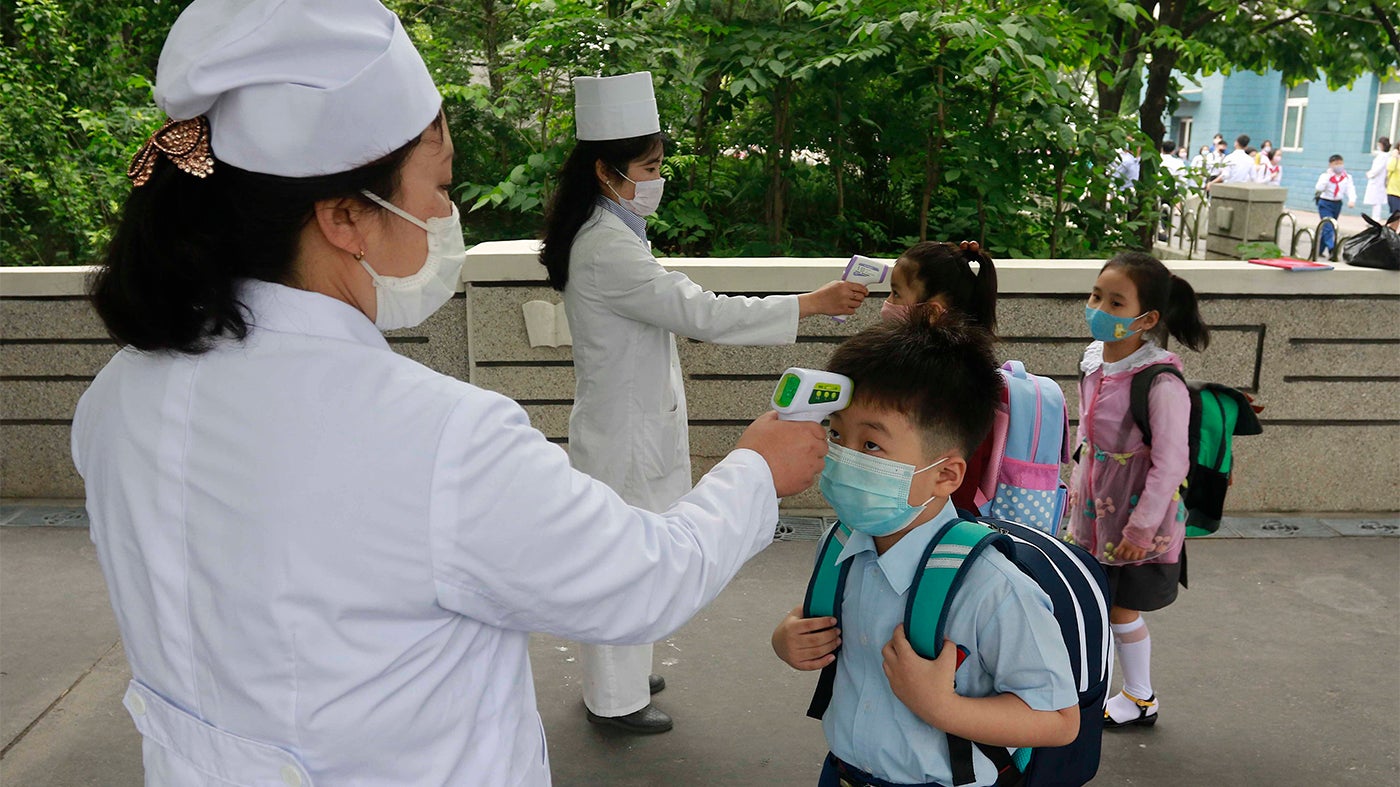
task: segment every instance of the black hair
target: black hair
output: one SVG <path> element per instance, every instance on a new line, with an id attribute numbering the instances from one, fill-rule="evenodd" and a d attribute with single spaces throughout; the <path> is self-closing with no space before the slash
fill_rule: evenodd
<path id="1" fill-rule="evenodd" d="M 1175 152 L 1177 148 L 1177 144 L 1174 140 L 1167 139 L 1162 142 L 1160 146 L 1160 152 L 1164 154 L 1171 154 Z"/>
<path id="2" fill-rule="evenodd" d="M 247 338 L 248 325 L 238 293 L 240 279 L 253 279 L 285 284 L 291 281 L 302 230 L 312 219 L 318 201 L 346 198 L 357 199 L 373 210 L 382 209 L 359 194 L 363 188 L 392 201 L 398 189 L 400 168 L 421 140 L 420 135 L 386 156 L 348 172 L 300 178 L 254 173 L 217 160 L 210 174 L 202 179 L 181 171 L 163 155 L 157 155 L 150 181 L 131 189 L 103 263 L 89 285 L 89 297 L 111 336 L 119 343 L 147 351 L 177 351 L 194 355 L 207 351 L 215 337 Z M 431 126 L 442 129 L 442 115 Z"/>
<path id="3" fill-rule="evenodd" d="M 925 241 L 908 248 L 900 257 L 916 265 L 916 278 L 922 289 L 922 301 L 927 301 L 939 295 L 945 296 L 949 308 L 959 313 L 973 325 L 993 334 L 996 330 L 997 277 L 993 259 L 973 243 L 962 244 Z M 978 272 L 974 274 L 970 262 L 978 262 Z"/>
<path id="4" fill-rule="evenodd" d="M 1249 136 L 1245 134 L 1241 134 L 1236 138 L 1236 142 L 1237 146 L 1243 148 L 1248 146 L 1251 140 Z"/>
<path id="5" fill-rule="evenodd" d="M 1265 139 L 1262 144 L 1268 146 L 1272 149 L 1273 145 L 1271 140 L 1267 139 Z"/>
<path id="6" fill-rule="evenodd" d="M 1246 148 L 1245 151 L 1248 155 L 1253 155 L 1259 152 L 1257 149 L 1251 146 Z"/>
<path id="7" fill-rule="evenodd" d="M 921 431 L 926 446 L 933 450 L 945 450 L 949 442 L 966 457 L 970 457 L 990 432 L 1004 383 L 996 365 L 991 335 L 952 312 L 941 313 L 924 304 L 911 310 L 908 319 L 885 322 L 861 332 L 842 343 L 832 354 L 826 369 L 853 379 L 855 400 L 881 409 L 905 414 Z"/>
<path id="8" fill-rule="evenodd" d="M 1391 147 L 1391 140 L 1387 137 L 1383 136 L 1378 138 L 1377 142 L 1383 152 L 1389 152 Z"/>
<path id="9" fill-rule="evenodd" d="M 1344 157 L 1339 154 L 1333 154 L 1329 156 L 1328 163 L 1330 164 L 1339 161 L 1344 161 Z"/>
<path id="10" fill-rule="evenodd" d="M 1209 330 L 1200 316 L 1197 296 L 1188 282 L 1172 273 L 1161 261 L 1144 252 L 1121 252 L 1100 269 L 1118 268 L 1135 284 L 1141 312 L 1158 311 L 1160 318 L 1150 334 L 1161 344 L 1168 333 L 1193 350 L 1202 351 L 1209 346 Z"/>
<path id="11" fill-rule="evenodd" d="M 619 173 L 625 173 L 631 163 L 664 145 L 665 137 L 659 133 L 617 140 L 595 141 L 579 141 L 564 163 L 558 175 L 558 182 L 546 212 L 546 220 L 539 258 L 540 263 L 546 267 L 551 287 L 562 292 L 568 283 L 570 254 L 575 237 L 594 211 L 596 198 L 601 195 L 595 164 L 599 160 Z"/>

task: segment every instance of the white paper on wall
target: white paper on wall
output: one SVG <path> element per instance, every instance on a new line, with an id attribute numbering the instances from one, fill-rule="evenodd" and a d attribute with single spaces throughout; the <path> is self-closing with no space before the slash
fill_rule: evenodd
<path id="1" fill-rule="evenodd" d="M 550 347 L 571 346 L 572 340 L 563 303 L 552 303 L 540 300 L 525 302 L 522 307 L 526 325 L 528 340 L 531 347 L 546 346 Z"/>

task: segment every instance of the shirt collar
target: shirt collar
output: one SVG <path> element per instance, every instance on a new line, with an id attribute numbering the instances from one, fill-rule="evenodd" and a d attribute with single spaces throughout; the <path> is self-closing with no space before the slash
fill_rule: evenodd
<path id="1" fill-rule="evenodd" d="M 381 332 L 365 314 L 347 303 L 323 294 L 263 281 L 250 279 L 243 282 L 240 292 L 240 299 L 250 313 L 249 325 L 255 330 L 316 336 L 387 349 L 388 343 Z"/>
<path id="2" fill-rule="evenodd" d="M 599 194 L 596 198 L 596 204 L 618 218 L 644 242 L 647 241 L 645 219 L 635 214 L 613 201 Z"/>
<path id="3" fill-rule="evenodd" d="M 1169 362 L 1173 357 L 1171 353 L 1161 348 L 1153 340 L 1146 340 L 1139 349 L 1121 360 L 1107 363 L 1103 361 L 1103 342 L 1095 341 L 1087 349 L 1081 363 L 1081 372 L 1086 375 L 1092 374 L 1095 370 L 1101 369 L 1105 377 L 1151 364 Z"/>
<path id="4" fill-rule="evenodd" d="M 886 552 L 874 558 L 893 590 L 901 595 L 907 591 L 920 567 L 921 559 L 929 543 L 951 522 L 958 518 L 958 514 L 951 501 L 947 501 L 941 510 L 929 521 L 917 527 L 902 538 Z M 874 538 L 864 533 L 852 532 L 837 560 L 838 564 L 863 552 L 876 553 Z"/>

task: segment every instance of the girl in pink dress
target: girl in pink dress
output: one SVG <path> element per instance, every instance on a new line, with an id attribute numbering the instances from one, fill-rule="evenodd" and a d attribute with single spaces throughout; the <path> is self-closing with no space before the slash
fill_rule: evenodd
<path id="1" fill-rule="evenodd" d="M 1179 489 L 1189 470 L 1188 436 L 1191 402 L 1186 385 L 1174 375 L 1160 374 L 1152 383 L 1148 398 L 1152 444 L 1148 448 L 1130 413 L 1130 386 L 1136 372 L 1155 363 L 1182 367 L 1179 357 L 1160 346 L 1169 334 L 1193 350 L 1204 350 L 1209 340 L 1192 287 L 1148 254 L 1127 251 L 1110 260 L 1101 270 L 1085 307 L 1088 329 L 1094 339 L 1081 360 L 1079 448 L 1071 482 L 1069 540 L 1093 552 L 1106 567 L 1112 596 L 1110 620 L 1124 680 L 1123 691 L 1107 701 L 1105 726 L 1152 725 L 1157 721 L 1158 702 L 1150 680 L 1151 641 L 1141 612 L 1162 609 L 1176 599 L 1178 585 L 1186 585 L 1185 514 Z"/>

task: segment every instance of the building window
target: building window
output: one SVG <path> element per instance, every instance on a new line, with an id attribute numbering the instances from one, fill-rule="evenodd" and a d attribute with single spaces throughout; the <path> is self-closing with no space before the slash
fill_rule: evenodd
<path id="1" fill-rule="evenodd" d="M 1394 142 L 1400 135 L 1400 80 L 1387 80 L 1380 83 L 1376 114 L 1375 132 L 1372 138 L 1387 137 Z"/>
<path id="2" fill-rule="evenodd" d="M 1304 82 L 1289 89 L 1285 105 L 1281 147 L 1285 150 L 1298 151 L 1303 148 L 1303 139 L 1304 123 L 1308 99 L 1309 82 Z"/>
<path id="3" fill-rule="evenodd" d="M 1191 137 L 1193 126 L 1193 117 L 1182 117 L 1178 119 L 1177 138 L 1178 148 L 1185 150 L 1190 150 Z M 1399 82 L 1396 86 L 1400 86 Z"/>

